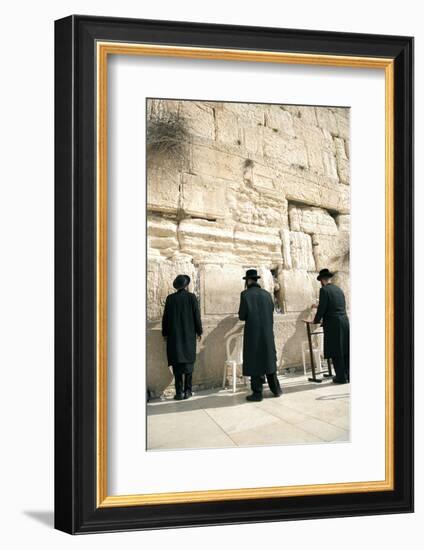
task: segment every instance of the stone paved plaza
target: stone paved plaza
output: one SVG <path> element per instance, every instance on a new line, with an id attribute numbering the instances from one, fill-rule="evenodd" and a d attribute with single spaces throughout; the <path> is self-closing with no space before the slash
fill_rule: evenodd
<path id="1" fill-rule="evenodd" d="M 274 398 L 264 384 L 264 400 L 255 404 L 244 399 L 249 392 L 248 386 L 238 386 L 238 391 L 234 394 L 229 390 L 202 391 L 185 401 L 175 401 L 172 397 L 164 400 L 154 400 L 147 404 L 147 450 L 234 447 L 262 445 L 297 444 L 349 441 L 350 384 L 338 385 L 327 379 L 320 384 L 310 382 L 303 376 L 279 376 L 284 394 L 279 398 Z"/>

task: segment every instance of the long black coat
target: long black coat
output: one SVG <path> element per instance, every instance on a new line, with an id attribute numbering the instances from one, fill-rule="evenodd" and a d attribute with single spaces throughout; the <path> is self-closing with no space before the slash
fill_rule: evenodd
<path id="1" fill-rule="evenodd" d="M 343 291 L 337 286 L 333 284 L 329 284 L 320 288 L 319 303 L 314 323 L 322 323 L 324 331 L 324 356 L 327 358 L 341 357 L 349 355 L 349 320 L 347 316 L 345 297 Z"/>
<path id="2" fill-rule="evenodd" d="M 175 365 L 179 363 L 183 363 L 194 364 L 196 357 L 196 335 L 200 336 L 202 333 L 202 326 L 198 302 L 196 296 L 184 289 L 180 290 L 167 296 L 162 321 L 162 335 L 167 338 L 167 351 L 168 365 Z"/>
<path id="3" fill-rule="evenodd" d="M 239 319 L 245 322 L 244 330 L 243 353 L 243 375 L 248 376 L 257 376 L 275 373 L 277 362 L 273 328 L 273 319 L 274 305 L 271 295 L 257 284 L 253 284 L 241 293 L 239 312 Z"/>

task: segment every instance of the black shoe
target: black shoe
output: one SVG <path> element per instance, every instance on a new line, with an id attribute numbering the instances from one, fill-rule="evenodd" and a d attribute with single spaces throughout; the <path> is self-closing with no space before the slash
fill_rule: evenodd
<path id="1" fill-rule="evenodd" d="M 338 379 L 335 375 L 333 378 L 333 383 L 338 384 L 346 384 L 347 382 L 346 380 L 340 379 Z"/>
<path id="2" fill-rule="evenodd" d="M 276 393 L 272 392 L 273 396 L 273 397 L 277 398 L 281 396 L 283 392 L 281 389 L 278 393 Z"/>
<path id="3" fill-rule="evenodd" d="M 190 391 L 186 391 L 184 394 L 184 399 L 188 399 L 192 397 L 192 392 Z"/>
<path id="4" fill-rule="evenodd" d="M 262 394 L 258 394 L 252 393 L 252 394 L 247 396 L 246 399 L 248 401 L 260 402 L 263 399 Z"/>
<path id="5" fill-rule="evenodd" d="M 183 394 L 177 394 L 174 396 L 174 400 L 183 400 L 184 396 L 183 398 Z"/>

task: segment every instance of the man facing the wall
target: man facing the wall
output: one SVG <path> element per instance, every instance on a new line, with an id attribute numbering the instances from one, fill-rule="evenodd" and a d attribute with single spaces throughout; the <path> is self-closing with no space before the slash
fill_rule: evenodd
<path id="1" fill-rule="evenodd" d="M 274 396 L 279 397 L 282 392 L 277 376 L 277 360 L 273 328 L 273 322 L 274 304 L 271 295 L 258 284 L 259 277 L 256 269 L 248 269 L 244 278 L 246 282 L 246 288 L 240 295 L 239 319 L 245 321 L 243 347 L 243 376 L 251 376 L 251 384 L 252 394 L 245 397 L 249 401 L 261 401 L 263 397 L 262 392 L 262 387 L 265 375 L 269 386 Z"/>
<path id="2" fill-rule="evenodd" d="M 187 290 L 191 279 L 188 275 L 178 275 L 173 283 L 176 292 L 167 296 L 162 321 L 162 334 L 167 343 L 167 351 L 168 365 L 172 366 L 175 379 L 176 400 L 189 399 L 192 395 L 192 376 L 196 355 L 196 334 L 199 342 L 202 334 L 202 326 L 198 302 L 196 296 Z"/>
<path id="3" fill-rule="evenodd" d="M 346 311 L 346 303 L 343 291 L 337 285 L 330 283 L 333 275 L 327 268 L 320 270 L 317 278 L 321 283 L 318 308 L 313 322 L 317 324 L 322 322 L 324 333 L 324 354 L 325 358 L 331 358 L 337 375 L 333 378 L 333 382 L 342 384 L 349 382 L 350 377 L 349 339 L 349 320 Z"/>

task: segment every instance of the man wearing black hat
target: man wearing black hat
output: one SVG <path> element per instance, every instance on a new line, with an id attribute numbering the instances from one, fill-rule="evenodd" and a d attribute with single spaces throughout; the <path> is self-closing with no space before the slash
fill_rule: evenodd
<path id="1" fill-rule="evenodd" d="M 326 268 L 320 271 L 317 278 L 321 283 L 318 308 L 313 322 L 318 324 L 322 322 L 324 333 L 324 354 L 325 358 L 331 358 L 335 369 L 336 375 L 333 379 L 333 383 L 345 383 L 349 382 L 350 373 L 349 338 L 349 320 L 346 311 L 346 303 L 343 291 L 337 286 L 331 283 L 331 279 L 334 275 Z"/>
<path id="2" fill-rule="evenodd" d="M 187 288 L 190 282 L 190 277 L 186 275 L 178 275 L 173 283 L 176 292 L 167 296 L 162 321 L 162 335 L 166 339 L 168 364 L 172 366 L 175 379 L 176 400 L 189 399 L 192 395 L 192 376 L 196 354 L 196 334 L 199 342 L 202 334 L 202 326 L 197 298 L 193 293 L 188 292 Z"/>
<path id="3" fill-rule="evenodd" d="M 266 377 L 270 388 L 275 397 L 279 397 L 282 392 L 277 376 L 277 361 L 273 327 L 274 302 L 271 296 L 266 290 L 262 289 L 258 283 L 259 276 L 256 269 L 248 269 L 244 278 L 246 282 L 246 288 L 241 294 L 239 312 L 239 319 L 245 321 L 243 347 L 243 376 L 251 376 L 251 384 L 252 394 L 245 398 L 249 401 L 262 401 L 262 386 Z"/>

